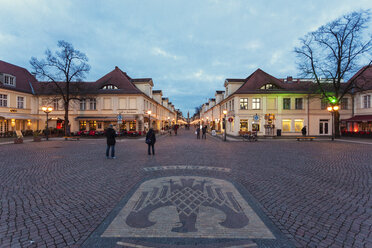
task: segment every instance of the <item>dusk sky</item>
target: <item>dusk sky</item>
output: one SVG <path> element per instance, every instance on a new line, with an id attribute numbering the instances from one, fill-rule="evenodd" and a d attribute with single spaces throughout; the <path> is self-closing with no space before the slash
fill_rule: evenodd
<path id="1" fill-rule="evenodd" d="M 192 116 L 195 108 L 214 96 L 215 91 L 224 89 L 223 85 L 226 78 L 245 78 L 259 68 L 276 77 L 297 76 L 296 59 L 293 50 L 299 39 L 307 33 L 332 20 L 354 10 L 372 8 L 372 1 L 368 0 L 348 1 L 344 0 L 292 1 L 222 1 L 217 0 L 179 1 L 172 0 L 156 1 L 96 1 L 88 0 L 84 1 L 0 0 L 0 60 L 24 67 L 31 71 L 29 61 L 31 57 L 44 58 L 44 53 L 47 48 L 55 51 L 58 39 L 72 43 L 74 47 L 87 55 L 92 69 L 84 81 L 95 81 L 118 66 L 132 78 L 151 77 L 155 85 L 154 89 L 162 89 L 164 97 L 168 97 L 186 116 L 188 110 Z"/>

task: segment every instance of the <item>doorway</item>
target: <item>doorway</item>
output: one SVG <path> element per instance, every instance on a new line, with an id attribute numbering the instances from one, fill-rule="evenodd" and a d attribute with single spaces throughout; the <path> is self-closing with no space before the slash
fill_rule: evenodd
<path id="1" fill-rule="evenodd" d="M 328 135 L 329 133 L 329 121 L 328 119 L 324 120 L 321 119 L 319 123 L 319 134 L 322 135 Z"/>

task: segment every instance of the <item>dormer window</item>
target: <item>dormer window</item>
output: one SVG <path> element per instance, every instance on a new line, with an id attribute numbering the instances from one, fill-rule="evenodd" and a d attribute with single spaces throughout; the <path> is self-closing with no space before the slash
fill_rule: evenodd
<path id="1" fill-rule="evenodd" d="M 263 85 L 260 89 L 267 90 L 279 89 L 276 85 L 268 83 L 268 84 Z"/>
<path id="2" fill-rule="evenodd" d="M 112 84 L 107 84 L 109 85 L 105 85 L 100 89 L 118 89 L 118 87 Z"/>
<path id="3" fill-rule="evenodd" d="M 5 73 L 4 78 L 4 84 L 10 86 L 15 86 L 15 81 L 16 81 L 14 76 L 10 75 L 6 75 Z"/>

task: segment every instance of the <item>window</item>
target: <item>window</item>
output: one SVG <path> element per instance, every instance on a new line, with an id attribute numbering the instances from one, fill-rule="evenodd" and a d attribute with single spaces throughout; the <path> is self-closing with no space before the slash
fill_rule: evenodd
<path id="1" fill-rule="evenodd" d="M 291 130 L 291 120 L 283 120 L 282 123 L 282 132 L 290 132 Z"/>
<path id="2" fill-rule="evenodd" d="M 24 108 L 24 97 L 22 97 L 18 96 L 17 99 L 17 108 L 22 109 Z"/>
<path id="3" fill-rule="evenodd" d="M 256 123 L 253 123 L 252 126 L 252 131 L 255 132 L 259 132 L 260 130 L 260 125 Z"/>
<path id="4" fill-rule="evenodd" d="M 276 85 L 272 84 L 268 83 L 270 84 L 267 84 L 263 85 L 260 89 L 272 90 L 273 89 L 279 89 Z"/>
<path id="5" fill-rule="evenodd" d="M 240 98 L 240 109 L 244 110 L 248 109 L 248 98 Z"/>
<path id="6" fill-rule="evenodd" d="M 82 131 L 86 130 L 87 122 L 88 121 L 79 121 L 79 130 Z"/>
<path id="7" fill-rule="evenodd" d="M 7 85 L 11 86 L 15 86 L 15 78 L 14 76 L 6 75 L 4 77 L 4 84 Z"/>
<path id="8" fill-rule="evenodd" d="M 248 131 L 248 121 L 247 119 L 244 119 L 240 120 L 240 131 Z"/>
<path id="9" fill-rule="evenodd" d="M 7 95 L 0 94 L 0 107 L 7 107 Z"/>
<path id="10" fill-rule="evenodd" d="M 118 89 L 118 87 L 112 84 L 108 84 L 110 85 L 105 85 L 100 89 Z"/>
<path id="11" fill-rule="evenodd" d="M 291 99 L 289 98 L 283 98 L 283 109 L 285 109 L 289 110 L 291 105 Z"/>
<path id="12" fill-rule="evenodd" d="M 370 108 L 371 106 L 371 102 L 370 95 L 366 95 L 364 96 L 363 97 L 363 108 Z"/>
<path id="13" fill-rule="evenodd" d="M 234 98 L 232 101 L 232 110 L 234 110 Z"/>
<path id="14" fill-rule="evenodd" d="M 303 109 L 303 98 L 296 98 L 295 101 L 295 109 L 299 110 L 297 109 Z"/>
<path id="15" fill-rule="evenodd" d="M 96 99 L 92 98 L 89 100 L 90 108 L 90 110 L 96 110 Z"/>
<path id="16" fill-rule="evenodd" d="M 262 99 L 258 98 L 253 98 L 252 101 L 252 109 L 260 109 L 260 100 Z"/>
<path id="17" fill-rule="evenodd" d="M 80 110 L 86 110 L 86 100 L 85 99 L 81 99 L 80 102 Z"/>
<path id="18" fill-rule="evenodd" d="M 302 129 L 304 125 L 304 121 L 302 120 L 295 120 L 295 132 L 301 132 Z"/>
<path id="19" fill-rule="evenodd" d="M 59 99 L 53 99 L 53 106 L 54 110 L 58 110 L 59 108 Z"/>
<path id="20" fill-rule="evenodd" d="M 346 110 L 348 109 L 348 100 L 350 99 L 346 98 L 342 98 L 344 99 L 341 99 L 341 109 Z"/>
<path id="21" fill-rule="evenodd" d="M 321 99 L 321 109 L 327 109 L 328 105 L 328 103 L 329 103 L 327 99 Z"/>

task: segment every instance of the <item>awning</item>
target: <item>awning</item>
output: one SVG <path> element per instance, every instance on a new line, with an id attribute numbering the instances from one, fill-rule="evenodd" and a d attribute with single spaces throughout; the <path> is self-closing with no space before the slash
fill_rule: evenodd
<path id="1" fill-rule="evenodd" d="M 75 118 L 75 120 L 88 121 L 117 121 L 117 116 L 79 116 Z M 135 120 L 135 116 L 131 115 L 130 116 L 122 115 L 122 119 L 125 121 L 131 121 Z"/>
<path id="2" fill-rule="evenodd" d="M 361 122 L 372 121 L 372 115 L 357 115 L 353 117 L 350 117 L 352 118 L 341 120 L 343 121 L 354 122 L 352 121 L 357 122 Z"/>
<path id="3" fill-rule="evenodd" d="M 6 113 L 0 113 L 0 119 L 12 119 L 21 120 L 19 119 L 24 120 L 38 120 L 39 118 L 37 117 L 25 114 Z"/>

